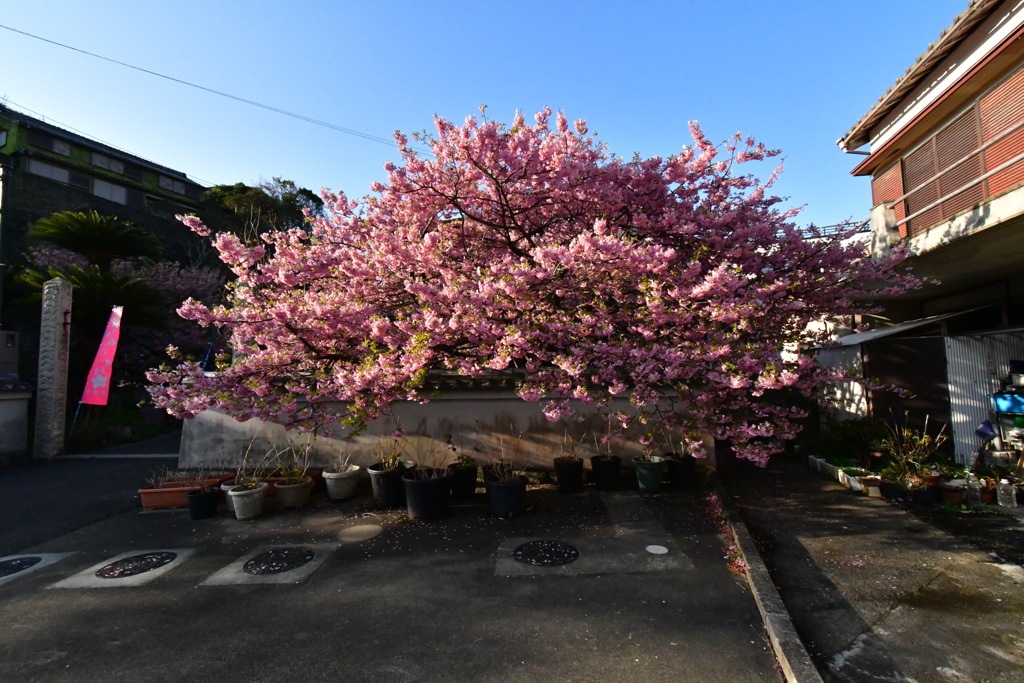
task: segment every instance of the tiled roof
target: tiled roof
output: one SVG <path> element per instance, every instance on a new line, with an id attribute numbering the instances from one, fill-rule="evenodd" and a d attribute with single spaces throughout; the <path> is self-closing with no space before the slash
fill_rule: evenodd
<path id="1" fill-rule="evenodd" d="M 939 36 L 915 61 L 845 135 L 836 142 L 843 151 L 853 150 L 868 142 L 871 130 L 900 103 L 905 96 L 921 83 L 936 65 L 953 51 L 970 32 L 982 21 L 987 18 L 991 11 L 1002 0 L 970 0 L 967 8 L 955 17 L 951 25 L 942 31 Z"/>

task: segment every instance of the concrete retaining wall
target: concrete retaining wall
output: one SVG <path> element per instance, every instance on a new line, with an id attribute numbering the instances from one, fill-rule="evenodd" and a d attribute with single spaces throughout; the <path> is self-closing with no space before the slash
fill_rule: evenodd
<path id="1" fill-rule="evenodd" d="M 450 434 L 459 451 L 471 453 L 483 463 L 504 453 L 525 467 L 551 467 L 552 458 L 558 457 L 566 435 L 583 443 L 577 448 L 584 457 L 595 454 L 594 433 L 599 437 L 607 431 L 604 422 L 592 414 L 581 422 L 549 422 L 541 412 L 541 404 L 523 401 L 510 391 L 452 391 L 425 404 L 409 402 L 394 405 L 393 417 L 376 420 L 360 435 L 350 440 L 343 439 L 346 431 L 338 425 L 331 425 L 332 436 L 316 438 L 312 451 L 313 466 L 327 465 L 334 453 L 351 453 L 353 464 L 368 465 L 376 462 L 376 450 L 384 437 L 389 436 L 399 424 L 406 435 L 402 440 L 409 458 L 425 466 L 440 456 L 453 455 L 445 447 L 445 435 Z M 257 458 L 271 445 L 277 447 L 300 443 L 304 437 L 277 424 L 257 421 L 238 422 L 220 412 L 208 411 L 185 421 L 179 460 L 179 467 L 192 468 L 201 466 L 220 469 L 234 469 L 249 443 L 256 438 L 250 460 Z M 641 453 L 636 431 L 613 441 L 613 450 L 626 460 Z M 629 409 L 628 402 L 622 401 L 622 409 Z"/>

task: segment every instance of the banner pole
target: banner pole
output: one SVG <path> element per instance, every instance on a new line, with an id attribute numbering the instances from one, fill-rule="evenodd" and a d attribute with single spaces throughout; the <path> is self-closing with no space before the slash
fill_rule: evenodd
<path id="1" fill-rule="evenodd" d="M 66 450 L 71 440 L 76 423 L 83 403 L 79 401 L 69 430 L 66 437 L 64 446 L 65 450 Z"/>

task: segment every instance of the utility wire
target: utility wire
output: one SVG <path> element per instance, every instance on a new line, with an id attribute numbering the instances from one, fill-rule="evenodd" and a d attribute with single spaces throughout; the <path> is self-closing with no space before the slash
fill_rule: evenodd
<path id="1" fill-rule="evenodd" d="M 234 95 L 130 64 L 49 39 L 4 25 L 0 24 L 0 28 L 73 51 L 154 76 L 270 111 L 323 127 L 393 147 L 395 146 L 394 140 L 377 136 L 316 119 Z M 417 150 L 422 152 L 426 150 Z"/>

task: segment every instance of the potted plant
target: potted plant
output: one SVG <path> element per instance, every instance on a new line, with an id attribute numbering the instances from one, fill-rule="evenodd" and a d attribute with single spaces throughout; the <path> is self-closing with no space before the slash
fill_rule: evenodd
<path id="1" fill-rule="evenodd" d="M 939 465 L 939 472 L 941 476 L 941 480 L 938 486 L 940 497 L 943 501 L 957 505 L 964 503 L 967 476 L 967 472 L 965 468 L 959 465 L 951 463 L 944 463 Z"/>
<path id="2" fill-rule="evenodd" d="M 697 473 L 696 460 L 690 451 L 689 447 L 684 439 L 680 438 L 677 447 L 673 442 L 671 435 L 666 433 L 665 438 L 668 449 L 661 455 L 664 459 L 668 477 L 668 482 L 671 487 L 678 489 L 692 488 L 697 482 Z"/>
<path id="3" fill-rule="evenodd" d="M 345 500 L 354 496 L 358 485 L 361 467 L 350 463 L 351 454 L 338 453 L 334 457 L 334 462 L 323 470 L 322 475 L 326 486 L 329 499 L 334 500 Z"/>
<path id="4" fill-rule="evenodd" d="M 447 466 L 451 475 L 450 481 L 452 501 L 470 500 L 476 493 L 476 489 L 479 472 L 479 466 L 475 458 L 465 452 L 456 456 L 455 461 Z"/>
<path id="5" fill-rule="evenodd" d="M 948 439 L 944 424 L 933 437 L 929 432 L 929 416 L 925 417 L 923 429 L 919 430 L 909 427 L 909 413 L 904 413 L 904 423 L 886 424 L 887 434 L 882 440 L 881 446 L 888 453 L 890 461 L 887 467 L 880 473 L 882 477 L 882 493 L 886 498 L 924 503 L 937 501 L 939 493 L 937 488 L 927 486 L 928 482 L 932 475 L 928 462 Z"/>
<path id="6" fill-rule="evenodd" d="M 609 491 L 618 489 L 620 485 L 621 458 L 612 451 L 612 443 L 611 426 L 609 422 L 607 437 L 603 438 L 604 450 L 595 432 L 592 436 L 597 454 L 590 457 L 591 469 L 591 478 L 598 491 Z"/>
<path id="7" fill-rule="evenodd" d="M 583 459 L 576 452 L 576 444 L 567 433 L 563 439 L 560 456 L 553 459 L 559 493 L 573 493 L 581 491 L 583 487 Z M 568 450 L 565 449 L 568 443 Z"/>
<path id="8" fill-rule="evenodd" d="M 451 498 L 451 472 L 445 467 L 431 467 L 418 467 L 405 470 L 402 476 L 406 499 L 408 513 L 411 518 L 425 520 L 437 519 L 446 516 L 449 510 Z"/>
<path id="9" fill-rule="evenodd" d="M 608 453 L 591 456 L 590 460 L 591 464 L 591 476 L 596 488 L 601 491 L 608 491 L 615 490 L 619 487 L 621 467 L 621 458 L 617 455 L 608 452 Z"/>
<path id="10" fill-rule="evenodd" d="M 264 511 L 266 492 L 269 485 L 263 479 L 265 474 L 267 458 L 276 452 L 272 447 L 257 466 L 251 466 L 249 461 L 252 445 L 252 442 L 244 453 L 237 469 L 234 481 L 227 491 L 230 506 L 238 520 L 254 519 L 262 515 Z"/>
<path id="11" fill-rule="evenodd" d="M 282 508 L 296 508 L 304 505 L 309 501 L 313 485 L 313 479 L 307 475 L 309 468 L 309 455 L 312 444 L 312 438 L 308 440 L 297 448 L 293 445 L 277 452 L 277 460 L 275 472 L 275 480 L 276 495 Z"/>
<path id="12" fill-rule="evenodd" d="M 232 475 L 228 474 L 210 474 L 204 471 L 180 472 L 161 467 L 147 480 L 148 486 L 138 490 L 141 502 L 144 510 L 183 508 L 189 507 L 187 492 L 203 488 L 217 486 L 221 483 L 230 479 Z"/>
<path id="13" fill-rule="evenodd" d="M 250 466 L 250 458 L 252 450 L 258 440 L 254 437 L 242 452 L 234 475 L 229 475 L 226 480 L 221 483 L 220 488 L 229 510 L 234 513 L 234 502 L 232 497 L 227 494 L 236 485 L 245 484 L 262 479 L 257 474 L 265 471 L 267 460 L 277 452 L 268 443 L 264 442 L 265 450 L 264 456 L 256 466 Z"/>
<path id="14" fill-rule="evenodd" d="M 632 459 L 640 492 L 648 493 L 660 491 L 665 468 L 665 459 L 661 456 L 653 454 L 653 446 L 649 436 L 642 441 L 643 449 L 641 456 Z"/>
<path id="15" fill-rule="evenodd" d="M 199 488 L 187 492 L 186 496 L 191 519 L 197 520 L 209 518 L 216 516 L 218 504 L 221 496 L 221 492 L 219 487 L 220 481 L 215 479 L 208 479 L 205 474 L 200 473 L 198 478 Z"/>
<path id="16" fill-rule="evenodd" d="M 519 473 L 512 462 L 503 458 L 498 458 L 489 465 L 485 478 L 485 483 L 490 511 L 496 516 L 510 518 L 523 514 L 525 511 L 527 478 Z"/>
<path id="17" fill-rule="evenodd" d="M 401 477 L 407 470 L 415 468 L 415 463 L 402 459 L 403 449 L 399 439 L 402 433 L 398 431 L 389 439 L 383 438 L 378 442 L 376 452 L 377 462 L 367 468 L 371 481 L 374 503 L 384 507 L 401 507 L 406 505 L 405 487 Z"/>
<path id="18" fill-rule="evenodd" d="M 500 436 L 501 454 L 484 468 L 484 477 L 490 511 L 496 516 L 510 518 L 523 514 L 526 509 L 526 493 L 527 479 L 519 472 L 520 439 L 513 432 L 510 443 Z"/>

